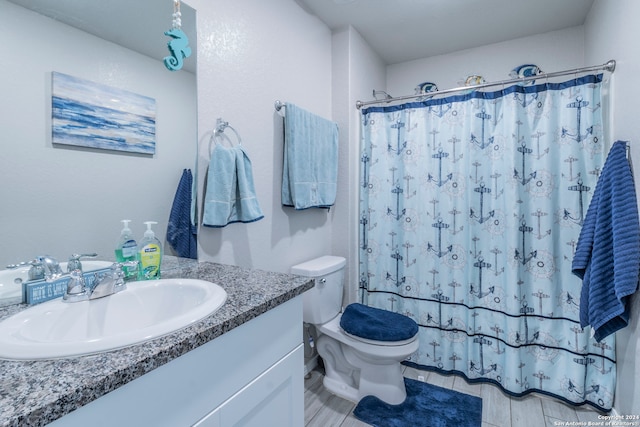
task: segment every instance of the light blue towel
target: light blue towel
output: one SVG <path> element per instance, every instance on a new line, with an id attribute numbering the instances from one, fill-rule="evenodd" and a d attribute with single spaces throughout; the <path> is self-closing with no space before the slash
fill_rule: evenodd
<path id="1" fill-rule="evenodd" d="M 184 169 L 176 191 L 169 218 L 166 236 L 168 242 L 175 251 L 177 256 L 186 258 L 197 259 L 197 228 L 194 222 L 192 224 L 193 177 L 190 169 Z"/>
<path id="2" fill-rule="evenodd" d="M 583 224 L 572 264 L 572 272 L 583 279 L 580 306 L 580 320 L 582 328 L 590 324 L 595 332 L 594 337 L 598 342 L 627 325 L 629 320 L 629 297 L 637 290 L 640 273 L 640 225 L 634 183 L 631 168 L 626 155 L 626 143 L 618 140 L 611 149 L 599 178 Z"/>
<path id="3" fill-rule="evenodd" d="M 203 218 L 203 225 L 213 227 L 223 227 L 231 223 L 238 222 L 246 223 L 257 221 L 264 217 L 255 194 L 254 184 L 251 163 L 243 149 L 239 146 L 228 148 L 217 143 L 212 153 L 208 172 L 205 196 Z"/>
<path id="4" fill-rule="evenodd" d="M 337 184 L 338 158 L 338 128 L 337 124 L 301 109 L 293 104 L 287 102 L 285 117 L 285 140 L 282 191 L 282 204 L 286 206 L 292 206 L 298 209 L 305 209 L 313 207 L 328 208 L 335 203 Z"/>

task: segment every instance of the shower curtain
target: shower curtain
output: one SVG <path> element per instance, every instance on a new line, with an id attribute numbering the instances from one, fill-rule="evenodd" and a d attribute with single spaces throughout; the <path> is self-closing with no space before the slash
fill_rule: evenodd
<path id="1" fill-rule="evenodd" d="M 419 350 L 405 363 L 418 368 L 461 375 L 471 382 L 492 382 L 514 397 L 537 391 L 576 405 L 589 404 L 604 411 L 612 409 L 616 373 L 614 335 L 598 343 L 591 336 L 591 329 L 579 327 L 580 280 L 571 274 L 571 263 L 582 224 L 608 148 L 604 146 L 602 116 L 602 75 L 590 75 L 560 83 L 509 86 L 494 92 L 469 91 L 445 98 L 421 100 L 396 106 L 371 107 L 362 111 L 361 193 L 360 198 L 360 285 L 362 303 L 407 315 L 419 323 Z"/>

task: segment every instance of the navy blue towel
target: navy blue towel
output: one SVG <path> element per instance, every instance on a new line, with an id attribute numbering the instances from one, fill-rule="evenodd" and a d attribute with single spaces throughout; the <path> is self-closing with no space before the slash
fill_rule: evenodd
<path id="1" fill-rule="evenodd" d="M 190 169 L 185 169 L 182 175 L 178 185 L 171 210 L 167 230 L 167 240 L 178 256 L 193 259 L 197 259 L 197 226 L 191 221 L 192 205 L 192 195 L 193 177 Z"/>
<path id="2" fill-rule="evenodd" d="M 341 328 L 346 332 L 355 336 L 367 339 L 379 341 L 400 341 L 409 339 L 416 335 L 418 331 L 418 324 L 410 318 L 404 315 L 385 310 L 367 306 L 357 303 L 353 303 L 346 307 L 341 317 L 340 324 Z"/>
<path id="3" fill-rule="evenodd" d="M 630 164 L 626 156 L 626 143 L 618 140 L 611 149 L 599 178 L 583 224 L 572 264 L 572 272 L 583 280 L 580 305 L 580 320 L 582 328 L 590 324 L 595 332 L 594 337 L 599 342 L 609 335 L 626 326 L 629 320 L 629 310 L 628 297 L 636 291 L 640 274 L 640 225 L 634 183 Z"/>

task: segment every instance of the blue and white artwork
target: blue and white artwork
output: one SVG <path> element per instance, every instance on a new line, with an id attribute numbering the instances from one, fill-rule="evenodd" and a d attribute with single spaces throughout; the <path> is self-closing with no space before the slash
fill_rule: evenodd
<path id="1" fill-rule="evenodd" d="M 52 72 L 52 143 L 59 144 L 150 154 L 155 154 L 155 127 L 156 105 L 155 99 L 117 88 L 56 72 Z"/>

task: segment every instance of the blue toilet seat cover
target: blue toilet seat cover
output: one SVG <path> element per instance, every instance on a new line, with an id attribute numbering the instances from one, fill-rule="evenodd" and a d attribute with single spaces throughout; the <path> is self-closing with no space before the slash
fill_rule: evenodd
<path id="1" fill-rule="evenodd" d="M 371 307 L 356 303 L 352 303 L 345 308 L 341 317 L 340 324 L 341 328 L 349 334 L 366 339 L 380 341 L 400 341 L 410 339 L 415 336 L 418 331 L 418 325 L 414 320 L 404 315 L 381 309 Z"/>

